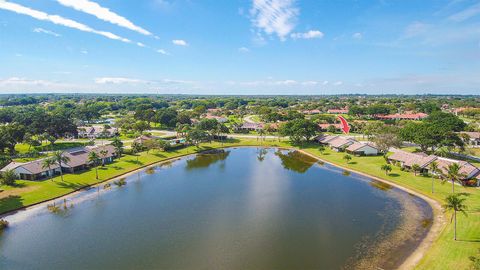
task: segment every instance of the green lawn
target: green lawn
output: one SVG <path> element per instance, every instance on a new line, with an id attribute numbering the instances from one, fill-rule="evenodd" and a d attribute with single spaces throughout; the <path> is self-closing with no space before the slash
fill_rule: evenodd
<path id="1" fill-rule="evenodd" d="M 202 150 L 223 147 L 219 142 L 201 144 L 200 149 L 193 146 L 169 152 L 161 152 L 141 153 L 138 158 L 139 163 L 136 162 L 136 156 L 127 155 L 104 167 L 99 169 L 100 180 L 95 180 L 95 169 L 79 174 L 65 174 L 65 182 L 61 181 L 59 177 L 41 182 L 18 181 L 18 187 L 2 187 L 6 190 L 0 193 L 0 213 L 15 209 L 67 194 L 83 187 L 121 175 L 140 167 L 171 158 L 189 154 Z M 448 223 L 438 239 L 434 243 L 416 269 L 468 269 L 470 264 L 468 257 L 475 254 L 480 245 L 480 190 L 475 188 L 456 187 L 456 192 L 465 192 L 469 194 L 468 201 L 469 213 L 468 217 L 459 216 L 458 225 L 458 235 L 459 241 L 453 241 L 452 225 Z M 415 176 L 410 172 L 401 171 L 398 167 L 393 166 L 393 171 L 387 176 L 379 167 L 386 162 L 382 156 L 368 157 L 354 157 L 348 164 L 343 159 L 344 153 L 334 152 L 328 149 L 322 154 L 317 150 L 318 145 L 312 144 L 301 148 L 305 151 L 327 161 L 361 172 L 393 182 L 419 192 L 442 203 L 446 195 L 450 194 L 451 187 L 448 183 L 442 185 L 437 179 L 435 185 L 435 193 L 431 194 L 431 178 L 420 176 Z M 290 147 L 288 143 L 275 140 L 258 141 L 254 139 L 236 139 L 224 144 L 224 146 L 258 145 Z M 10 193 L 9 198 L 4 195 Z"/>
<path id="2" fill-rule="evenodd" d="M 44 142 L 41 146 L 29 147 L 29 145 L 27 144 L 21 143 L 16 145 L 15 148 L 16 152 L 21 154 L 26 153 L 30 150 L 34 149 L 38 151 L 53 151 L 67 149 L 75 147 L 83 146 L 89 141 L 85 141 L 85 143 L 81 142 L 58 142 L 53 145 L 53 146 L 48 143 Z"/>

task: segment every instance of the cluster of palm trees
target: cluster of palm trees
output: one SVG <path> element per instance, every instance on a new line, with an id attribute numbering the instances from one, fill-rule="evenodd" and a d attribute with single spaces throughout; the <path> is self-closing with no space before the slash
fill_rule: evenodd
<path id="1" fill-rule="evenodd" d="M 67 163 L 71 160 L 68 156 L 64 155 L 64 152 L 60 151 L 55 151 L 51 157 L 47 158 L 42 161 L 42 169 L 48 169 L 49 173 L 49 177 L 53 180 L 54 173 L 52 173 L 52 166 L 58 165 L 60 169 L 59 170 L 62 182 L 64 181 L 63 174 L 62 165 Z M 88 156 L 88 162 L 94 166 L 96 171 L 96 179 L 99 180 L 98 173 L 98 169 L 97 167 L 100 161 L 102 162 L 102 166 L 105 166 L 105 159 L 109 153 L 105 148 L 98 153 L 94 151 L 91 151 Z"/>
<path id="2" fill-rule="evenodd" d="M 467 207 L 465 203 L 466 197 L 464 199 L 465 193 L 455 193 L 455 184 L 458 183 L 462 185 L 464 184 L 463 179 L 465 178 L 465 174 L 461 173 L 461 168 L 459 164 L 455 163 L 450 164 L 447 168 L 445 174 L 440 168 L 438 162 L 434 161 L 430 163 L 429 168 L 432 175 L 432 181 L 431 192 L 434 193 L 434 185 L 435 175 L 439 176 L 442 182 L 442 184 L 450 180 L 452 184 L 452 194 L 448 195 L 445 199 L 445 203 L 442 207 L 447 211 L 453 211 L 452 215 L 451 220 L 454 224 L 454 240 L 457 240 L 457 212 L 460 212 L 466 215 L 466 211 Z M 391 164 L 385 164 L 380 167 L 388 175 L 392 170 Z M 412 169 L 415 175 L 419 172 L 421 168 L 418 164 L 413 164 Z"/>

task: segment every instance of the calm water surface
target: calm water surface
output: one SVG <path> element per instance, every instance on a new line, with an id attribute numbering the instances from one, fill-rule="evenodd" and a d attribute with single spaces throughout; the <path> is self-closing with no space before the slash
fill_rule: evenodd
<path id="1" fill-rule="evenodd" d="M 128 177 L 126 186 L 120 188 L 113 185 L 110 191 L 91 191 L 72 199 L 73 208 L 58 214 L 50 213 L 43 207 L 24 218 L 11 217 L 12 226 L 0 236 L 0 269 L 334 269 L 347 268 L 356 261 L 372 255 L 364 251 L 374 249 L 380 240 L 392 234 L 405 216 L 404 200 L 412 200 L 408 194 L 357 175 L 345 175 L 341 170 L 329 165 L 321 165 L 311 158 L 297 152 L 274 149 L 240 148 L 227 150 L 223 153 L 192 156 Z M 429 217 L 429 210 L 425 203 L 417 199 L 413 203 L 426 211 L 424 216 Z"/>

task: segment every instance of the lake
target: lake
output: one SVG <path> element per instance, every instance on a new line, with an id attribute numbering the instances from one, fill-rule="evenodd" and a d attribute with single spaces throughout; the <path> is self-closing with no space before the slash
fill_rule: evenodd
<path id="1" fill-rule="evenodd" d="M 61 205 L 59 213 L 50 213 L 44 205 L 7 217 L 12 224 L 0 237 L 0 269 L 268 269 L 370 269 L 374 267 L 395 268 L 412 252 L 428 231 L 432 217 L 432 210 L 426 202 L 399 189 L 318 161 L 297 151 L 260 148 L 232 148 L 219 152 L 190 156 L 145 170 L 127 177 L 125 186 L 93 189 L 68 198 L 65 210 L 61 199 L 56 204 Z"/>

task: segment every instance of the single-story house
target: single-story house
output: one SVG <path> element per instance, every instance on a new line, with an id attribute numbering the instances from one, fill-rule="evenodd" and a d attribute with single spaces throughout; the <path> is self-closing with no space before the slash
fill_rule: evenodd
<path id="1" fill-rule="evenodd" d="M 329 109 L 328 108 L 327 113 L 332 114 L 348 114 L 349 110 L 348 108 L 344 108 L 340 109 Z"/>
<path id="2" fill-rule="evenodd" d="M 468 136 L 469 137 L 469 141 L 468 143 L 473 146 L 480 146 L 480 132 L 459 132 L 459 134 L 464 134 Z"/>
<path id="3" fill-rule="evenodd" d="M 342 124 L 338 123 L 334 124 L 328 123 L 320 123 L 322 124 L 318 124 L 318 128 L 319 127 L 321 131 L 327 131 L 329 127 L 333 126 L 336 130 L 342 130 L 343 126 Z"/>
<path id="4" fill-rule="evenodd" d="M 346 148 L 345 151 L 352 154 L 357 155 L 365 156 L 378 155 L 380 151 L 374 145 L 367 143 L 359 142 L 355 142 Z"/>
<path id="5" fill-rule="evenodd" d="M 447 174 L 449 166 L 455 163 L 457 163 L 460 167 L 459 173 L 463 175 L 463 180 L 465 180 L 473 178 L 477 175 L 480 174 L 480 169 L 470 163 L 466 161 L 463 161 L 446 158 L 441 157 L 437 157 L 436 161 L 438 165 L 438 169 L 440 170 L 442 174 Z M 430 172 L 433 174 L 438 174 L 438 172 Z M 427 170 L 429 169 L 428 167 Z"/>
<path id="6" fill-rule="evenodd" d="M 321 111 L 317 109 L 312 109 L 314 110 L 304 110 L 300 112 L 307 115 L 320 114 L 321 112 Z"/>
<path id="7" fill-rule="evenodd" d="M 438 158 L 434 155 L 427 155 L 423 153 L 412 153 L 397 149 L 395 149 L 393 154 L 392 155 L 388 157 L 388 160 L 395 163 L 399 163 L 401 167 L 411 169 L 415 163 L 416 164 L 420 167 L 421 172 L 422 171 L 432 162 Z"/>
<path id="8" fill-rule="evenodd" d="M 340 137 L 337 135 L 320 135 L 322 136 L 317 136 L 314 140 L 321 144 L 326 145 L 332 140 L 337 139 L 335 138 Z"/>
<path id="9" fill-rule="evenodd" d="M 151 135 L 142 135 L 140 136 L 135 139 L 134 138 L 134 143 L 142 144 L 146 141 L 149 141 L 153 139 L 158 139 L 159 137 Z"/>
<path id="10" fill-rule="evenodd" d="M 96 152 L 100 159 L 100 163 L 104 163 L 104 164 L 112 162 L 116 156 L 115 147 L 111 145 L 107 145 L 103 146 L 89 146 L 67 150 L 62 154 L 70 159 L 67 163 L 62 163 L 62 168 L 57 164 L 50 165 L 50 168 L 43 166 L 43 162 L 46 158 L 23 163 L 12 162 L 0 170 L 1 173 L 8 170 L 12 170 L 17 174 L 20 179 L 27 180 L 41 180 L 60 173 L 60 171 L 71 173 L 85 169 L 90 165 L 88 158 L 90 152 Z M 105 155 L 102 154 L 105 149 Z"/>
<path id="11" fill-rule="evenodd" d="M 88 138 L 92 139 L 99 138 L 109 138 L 117 136 L 119 133 L 118 129 L 113 127 L 105 128 L 105 126 L 100 125 L 96 125 L 94 126 L 86 126 L 78 127 L 77 130 L 79 139 L 80 138 Z"/>
<path id="12" fill-rule="evenodd" d="M 220 116 L 213 115 L 209 114 L 208 114 L 204 117 L 207 119 L 214 119 L 218 121 L 220 123 L 224 123 L 228 121 L 228 119 L 224 117 Z"/>
<path id="13" fill-rule="evenodd" d="M 338 137 L 332 140 L 327 143 L 332 149 L 338 152 L 342 152 L 343 151 L 348 147 L 356 142 L 354 139 L 338 136 Z"/>
<path id="14" fill-rule="evenodd" d="M 243 125 L 237 128 L 238 130 L 247 131 L 257 131 L 263 129 L 264 125 L 263 123 L 256 123 L 246 122 L 242 124 Z"/>
<path id="15" fill-rule="evenodd" d="M 12 162 L 0 170 L 2 172 L 9 170 L 13 170 L 21 180 L 29 180 L 33 181 L 37 180 L 41 180 L 54 175 L 60 172 L 60 165 L 56 164 L 51 165 L 50 168 L 43 168 L 43 159 L 39 159 L 34 161 L 22 163 Z"/>
<path id="16" fill-rule="evenodd" d="M 396 113 L 398 114 L 380 115 L 376 115 L 377 120 L 378 119 L 385 120 L 420 120 L 425 118 L 428 117 L 428 114 L 422 113 L 410 113 L 400 114 Z"/>

